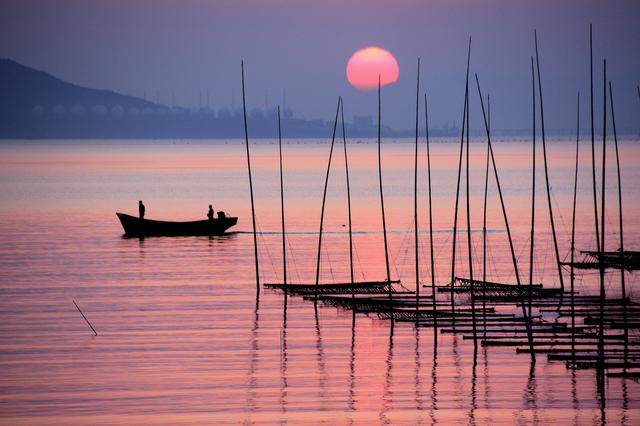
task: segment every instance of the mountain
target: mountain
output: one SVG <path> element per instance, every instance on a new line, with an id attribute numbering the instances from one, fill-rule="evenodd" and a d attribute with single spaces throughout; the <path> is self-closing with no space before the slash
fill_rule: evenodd
<path id="1" fill-rule="evenodd" d="M 0 92 L 2 96 L 0 100 L 0 113 L 19 113 L 30 112 L 38 106 L 48 110 L 60 105 L 68 108 L 79 105 L 86 107 L 101 105 L 109 109 L 119 106 L 125 109 L 132 108 L 153 108 L 157 105 L 142 99 L 123 95 L 107 90 L 89 89 L 65 82 L 45 72 L 28 67 L 9 59 L 0 59 Z"/>
<path id="2" fill-rule="evenodd" d="M 28 67 L 9 59 L 0 59 L 0 138 L 45 138 L 68 137 L 94 137 L 111 136 L 115 133 L 121 133 L 108 128 L 113 127 L 112 119 L 125 116 L 130 112 L 134 114 L 159 108 L 160 106 L 143 99 L 122 95 L 112 91 L 86 88 L 63 81 L 45 72 Z"/>
<path id="3" fill-rule="evenodd" d="M 15 139 L 83 138 L 90 139 L 113 138 L 244 138 L 244 123 L 242 109 L 231 111 L 223 107 L 217 113 L 209 109 L 190 110 L 183 108 L 171 108 L 139 98 L 123 95 L 112 91 L 87 88 L 68 83 L 49 74 L 20 64 L 10 59 L 0 59 L 0 138 Z M 294 117 L 291 109 L 285 109 L 282 123 L 283 137 L 288 138 L 328 138 L 332 135 L 333 123 L 320 120 L 307 120 Z M 248 122 L 250 138 L 277 138 L 277 118 L 275 109 L 264 110 L 256 107 L 250 111 Z M 345 123 L 348 137 L 374 137 L 378 131 L 371 117 L 356 117 L 353 123 Z M 396 132 L 383 125 L 382 134 L 387 137 L 398 137 L 411 136 L 414 132 Z M 434 128 L 431 132 L 433 136 L 446 135 L 450 130 L 440 131 Z"/>

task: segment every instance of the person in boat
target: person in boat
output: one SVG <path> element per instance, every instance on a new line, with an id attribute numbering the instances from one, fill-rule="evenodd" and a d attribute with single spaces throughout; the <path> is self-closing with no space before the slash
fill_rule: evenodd
<path id="1" fill-rule="evenodd" d="M 210 206 L 209 204 L 209 209 L 207 215 L 207 216 L 209 220 L 213 220 L 214 218 L 214 211 L 211 204 Z"/>
<path id="2" fill-rule="evenodd" d="M 225 219 L 226 217 L 226 215 L 224 211 L 218 211 L 218 219 Z"/>
<path id="3" fill-rule="evenodd" d="M 142 201 L 143 200 L 139 200 L 139 217 L 140 219 L 144 219 L 145 211 L 146 210 L 144 205 Z"/>

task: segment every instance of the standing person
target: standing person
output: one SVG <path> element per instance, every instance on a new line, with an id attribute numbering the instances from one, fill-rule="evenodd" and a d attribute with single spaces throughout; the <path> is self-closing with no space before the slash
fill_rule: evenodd
<path id="1" fill-rule="evenodd" d="M 209 220 L 213 220 L 214 218 L 214 211 L 211 204 L 210 206 L 209 204 L 209 209 L 207 215 L 207 216 Z"/>
<path id="2" fill-rule="evenodd" d="M 145 207 L 142 201 L 143 200 L 139 200 L 139 217 L 140 219 L 144 219 L 145 211 Z"/>

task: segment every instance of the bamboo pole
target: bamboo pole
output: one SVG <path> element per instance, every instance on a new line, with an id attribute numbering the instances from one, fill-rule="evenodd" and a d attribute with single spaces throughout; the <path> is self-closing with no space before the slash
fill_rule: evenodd
<path id="1" fill-rule="evenodd" d="M 540 111 L 541 129 L 543 153 L 543 157 L 545 178 L 549 215 L 552 233 L 556 263 L 561 288 L 564 292 L 564 282 L 562 268 L 560 259 L 553 212 L 550 189 L 550 184 L 548 170 L 548 164 L 546 150 L 546 144 L 544 118 L 542 90 L 537 38 L 537 32 L 534 30 L 534 35 L 536 54 L 536 64 L 537 70 Z"/>
<path id="2" fill-rule="evenodd" d="M 243 61 L 241 61 L 242 89 L 243 111 L 244 122 L 245 140 L 247 164 L 250 192 L 252 219 L 252 223 L 254 247 L 255 268 L 256 280 L 256 289 L 258 295 L 260 290 L 259 265 L 256 220 L 254 199 L 251 168 L 250 153 L 248 134 L 247 115 L 246 110 L 245 89 L 244 66 Z"/>
<path id="3" fill-rule="evenodd" d="M 577 112 L 576 139 L 575 172 L 574 181 L 573 202 L 572 217 L 571 240 L 571 245 L 570 254 L 571 258 L 570 275 L 570 291 L 571 317 L 572 341 L 575 342 L 575 296 L 574 292 L 575 276 L 574 271 L 575 241 L 576 208 L 579 158 L 579 147 L 580 125 L 580 94 L 578 91 Z M 572 352 L 575 356 L 575 345 L 572 348 Z"/>
<path id="4" fill-rule="evenodd" d="M 316 270 L 315 285 L 316 285 L 315 298 L 317 301 L 317 286 L 319 285 L 320 271 L 320 264 L 322 241 L 322 237 L 324 217 L 327 190 L 332 158 L 334 146 L 339 112 L 341 104 L 341 96 L 338 99 L 335 118 L 334 122 L 332 139 L 326 173 L 325 178 L 321 211 L 319 230 Z"/>
<path id="5" fill-rule="evenodd" d="M 600 229 L 601 235 L 600 248 L 603 253 L 606 249 L 605 242 L 605 210 L 606 180 L 606 123 L 607 125 L 606 114 L 607 106 L 606 101 L 607 97 L 606 76 L 606 58 L 603 62 L 603 116 L 602 151 L 601 210 L 601 224 Z M 598 370 L 600 377 L 600 384 L 602 391 L 604 388 L 604 333 L 604 303 L 605 295 L 604 278 L 605 268 L 603 262 L 603 256 L 600 256 L 600 305 L 599 332 L 598 347 L 600 356 Z"/>
<path id="6" fill-rule="evenodd" d="M 416 91 L 416 103 L 415 126 L 415 143 L 414 166 L 414 229 L 415 269 L 416 295 L 416 312 L 418 309 L 419 299 L 420 295 L 419 266 L 419 236 L 418 213 L 418 137 L 419 115 L 419 94 L 420 72 L 420 58 L 418 58 L 417 68 Z M 416 314 L 416 320 L 418 320 L 418 316 Z"/>
<path id="7" fill-rule="evenodd" d="M 351 292 L 352 298 L 355 297 L 354 280 L 353 248 L 352 225 L 351 199 L 350 192 L 350 185 L 348 161 L 346 136 L 344 116 L 344 105 L 342 102 L 341 107 L 341 119 L 343 139 L 344 157 L 345 162 L 346 184 L 347 196 L 348 218 L 349 246 L 349 259 Z"/>
<path id="8" fill-rule="evenodd" d="M 487 220 L 487 209 L 488 189 L 489 167 L 489 145 L 487 144 L 486 158 L 485 177 L 484 197 L 483 206 L 483 276 L 482 280 L 486 283 L 487 255 L 487 230 L 486 226 Z M 486 320 L 486 286 L 482 286 L 483 308 L 484 313 L 483 316 L 483 333 L 486 338 L 487 327 Z M 490 135 L 491 129 L 491 121 L 490 96 L 488 93 L 487 98 L 487 110 L 488 132 Z"/>
<path id="9" fill-rule="evenodd" d="M 379 75 L 378 88 L 378 127 L 377 131 L 378 141 L 378 165 L 379 183 L 381 206 L 381 213 L 383 229 L 385 259 L 386 271 L 386 278 L 388 285 L 388 289 L 389 309 L 392 309 L 392 287 L 390 275 L 390 270 L 388 250 L 388 246 L 385 214 L 383 190 L 382 172 L 381 153 L 381 86 L 380 77 Z M 390 315 L 392 328 L 394 321 L 394 316 Z"/>
<path id="10" fill-rule="evenodd" d="M 450 280 L 451 288 L 451 312 L 454 317 L 455 303 L 454 291 L 455 275 L 456 244 L 457 238 L 457 224 L 459 200 L 460 182 L 461 176 L 464 141 L 464 135 L 467 109 L 468 91 L 468 79 L 470 59 L 471 37 L 469 39 L 467 63 L 466 76 L 465 91 L 463 111 L 463 116 L 461 136 L 460 147 L 456 193 L 454 217 L 452 251 L 451 282 Z"/>
<path id="11" fill-rule="evenodd" d="M 278 127 L 279 149 L 280 194 L 281 208 L 281 218 L 282 240 L 283 271 L 284 279 L 284 291 L 286 295 L 287 289 L 287 275 L 286 252 L 286 241 L 285 218 L 284 200 L 283 179 L 283 171 L 282 148 L 281 120 L 280 111 L 280 106 L 278 105 L 277 109 Z"/>
<path id="12" fill-rule="evenodd" d="M 429 205 L 429 231 L 430 253 L 431 280 L 432 298 L 432 304 L 433 310 L 435 313 L 437 300 L 436 300 L 435 277 L 435 269 L 433 235 L 432 203 L 431 174 L 430 149 L 428 116 L 428 109 L 427 96 L 425 92 L 424 96 L 425 116 L 426 144 L 427 156 L 428 199 Z M 434 318 L 434 345 L 437 345 L 437 315 Z"/>
<path id="13" fill-rule="evenodd" d="M 490 133 L 488 130 L 488 124 L 481 91 L 477 74 L 475 74 L 479 97 L 480 98 L 488 144 L 495 178 L 504 219 L 512 258 L 517 285 L 520 289 L 521 283 L 513 242 L 511 235 L 506 208 L 504 203 L 504 199 L 502 193 L 494 154 L 492 149 Z M 533 337 L 531 333 L 531 329 L 530 318 L 527 314 L 527 310 L 523 298 L 522 292 L 519 292 L 520 303 L 522 307 L 523 319 L 527 327 L 529 344 L 531 349 L 533 349 Z M 535 355 L 532 351 L 532 361 L 535 362 Z"/>
<path id="14" fill-rule="evenodd" d="M 620 270 L 621 274 L 621 294 L 623 301 L 623 320 L 625 325 L 624 330 L 624 338 L 625 342 L 628 342 L 628 327 L 626 326 L 628 322 L 626 295 L 625 272 L 623 267 L 624 257 L 624 243 L 623 220 L 622 187 L 618 143 L 614 109 L 613 94 L 611 81 L 609 81 L 609 94 L 615 150 L 617 171 L 618 195 L 619 224 L 620 242 L 620 256 L 621 266 Z M 628 347 L 625 345 L 625 363 L 627 358 L 627 353 Z"/>
<path id="15" fill-rule="evenodd" d="M 74 299 L 73 302 L 75 306 L 84 319 L 85 321 L 89 326 L 93 332 L 96 337 L 98 334 L 97 332 L 90 322 L 79 307 L 75 301 Z"/>
<path id="16" fill-rule="evenodd" d="M 599 225 L 597 198 L 596 166 L 595 153 L 594 107 L 593 84 L 593 54 L 592 31 L 592 24 L 590 24 L 590 103 L 591 131 L 591 142 L 592 176 L 592 183 L 594 207 L 595 230 L 596 240 L 596 251 L 600 252 Z"/>
<path id="17" fill-rule="evenodd" d="M 474 368 L 476 363 L 477 349 L 477 330 L 476 319 L 475 296 L 475 285 L 473 277 L 473 266 L 472 251 L 471 228 L 470 203 L 470 182 L 469 175 L 470 173 L 469 160 L 469 100 L 467 96 L 466 109 L 466 114 L 467 118 L 466 123 L 466 171 L 465 175 L 466 179 L 466 218 L 468 255 L 469 275 L 470 279 L 471 295 L 472 323 L 474 342 Z M 468 82 L 465 90 L 468 94 Z"/>
<path id="18" fill-rule="evenodd" d="M 533 56 L 531 56 L 531 67 L 532 89 L 532 190 L 531 213 L 530 247 L 529 258 L 529 302 L 528 313 L 530 317 L 532 313 L 532 305 L 533 271 L 535 231 L 535 209 L 536 187 L 536 106 L 535 83 L 534 65 Z"/>

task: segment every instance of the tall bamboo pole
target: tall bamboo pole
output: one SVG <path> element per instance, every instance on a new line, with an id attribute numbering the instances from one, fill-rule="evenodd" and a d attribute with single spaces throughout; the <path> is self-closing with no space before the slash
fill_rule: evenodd
<path id="1" fill-rule="evenodd" d="M 570 269 L 570 292 L 571 314 L 571 326 L 572 348 L 572 356 L 575 356 L 575 290 L 574 286 L 575 282 L 574 266 L 575 248 L 575 232 L 576 216 L 577 194 L 579 155 L 580 120 L 580 94 L 578 91 L 577 112 L 576 139 L 575 172 L 574 181 L 572 219 L 570 260 L 571 264 Z"/>
<path id="2" fill-rule="evenodd" d="M 342 102 L 341 107 L 341 119 L 343 139 L 344 156 L 345 164 L 346 184 L 347 196 L 348 218 L 349 246 L 349 256 L 350 278 L 352 297 L 353 299 L 355 297 L 354 280 L 353 246 L 352 227 L 351 197 L 350 192 L 350 183 L 348 161 L 346 136 L 344 116 L 344 105 Z"/>
<path id="3" fill-rule="evenodd" d="M 430 255 L 431 280 L 432 298 L 432 306 L 434 326 L 434 345 L 437 345 L 437 338 L 438 316 L 436 310 L 437 303 L 436 299 L 435 276 L 434 246 L 433 241 L 433 230 L 432 207 L 431 171 L 430 152 L 429 130 L 428 117 L 428 109 L 427 96 L 425 92 L 424 96 L 425 116 L 427 162 L 428 199 L 429 205 L 429 233 Z"/>
<path id="4" fill-rule="evenodd" d="M 470 59 L 471 37 L 469 39 L 467 62 L 465 86 L 465 91 L 463 111 L 463 116 L 461 136 L 457 179 L 453 231 L 452 252 L 450 292 L 451 313 L 453 328 L 455 328 L 455 295 L 454 291 L 455 277 L 456 246 L 457 238 L 457 225 L 459 201 L 460 181 L 461 177 L 464 142 L 465 127 L 466 119 L 468 95 L 468 79 Z"/>
<path id="5" fill-rule="evenodd" d="M 485 178 L 483 210 L 483 276 L 482 280 L 486 283 L 487 255 L 487 209 L 488 189 L 489 167 L 489 146 L 487 143 L 486 157 Z M 486 284 L 482 286 L 483 294 L 483 334 L 486 339 L 487 326 L 486 315 Z M 491 118 L 490 95 L 487 93 L 487 119 L 488 123 L 487 128 L 489 135 L 491 131 Z"/>
<path id="6" fill-rule="evenodd" d="M 415 126 L 415 143 L 414 166 L 414 231 L 415 267 L 416 297 L 416 322 L 418 320 L 420 289 L 419 272 L 419 236 L 418 213 L 418 139 L 419 117 L 419 94 L 420 72 L 420 58 L 418 58 L 417 68 L 416 91 L 416 103 Z"/>
<path id="7" fill-rule="evenodd" d="M 466 218 L 468 255 L 469 275 L 471 286 L 472 329 L 474 345 L 474 369 L 475 367 L 478 345 L 475 302 L 475 286 L 473 274 L 472 244 L 471 235 L 470 197 L 470 181 L 469 177 L 470 173 L 469 156 L 469 100 L 467 96 L 466 111 L 467 118 L 466 123 L 466 171 L 465 175 L 466 179 Z M 468 81 L 467 83 L 466 91 L 468 94 Z"/>
<path id="8" fill-rule="evenodd" d="M 624 243 L 623 220 L 622 188 L 621 181 L 621 175 L 619 155 L 616 124 L 615 119 L 612 86 L 611 81 L 609 81 L 609 95 L 615 148 L 617 171 L 618 195 L 619 226 L 620 242 L 620 256 L 621 288 L 621 294 L 623 301 L 624 343 L 625 341 L 625 362 L 627 361 L 628 349 L 628 320 L 626 294 L 625 274 L 624 263 Z"/>
<path id="9" fill-rule="evenodd" d="M 595 153 L 595 141 L 594 106 L 593 83 L 593 53 L 592 30 L 592 26 L 590 23 L 590 103 L 591 131 L 591 142 L 592 176 L 592 183 L 594 207 L 595 230 L 596 240 L 596 251 L 600 252 L 599 225 L 597 198 L 596 166 Z"/>
<path id="10" fill-rule="evenodd" d="M 334 146 L 338 119 L 338 115 L 342 101 L 340 96 L 338 99 L 334 123 L 332 139 L 326 173 L 324 186 L 320 220 L 318 245 L 316 271 L 315 283 L 316 287 L 315 295 L 314 299 L 317 300 L 317 286 L 319 285 L 320 269 L 321 248 L 322 244 L 322 239 L 324 216 L 329 176 L 331 165 Z"/>
<path id="11" fill-rule="evenodd" d="M 561 262 L 560 259 L 553 212 L 550 189 L 550 183 L 548 169 L 548 164 L 546 150 L 546 144 L 543 103 L 539 56 L 538 51 L 537 34 L 534 30 L 534 35 L 536 54 L 536 62 L 538 82 L 541 128 L 544 167 L 546 188 L 549 214 L 553 240 L 556 263 L 561 290 L 564 291 L 564 282 Z"/>
<path id="12" fill-rule="evenodd" d="M 245 91 L 244 65 L 242 60 L 241 62 L 242 90 L 244 124 L 245 138 L 246 154 L 248 171 L 251 205 L 254 248 L 256 283 L 256 290 L 258 295 L 260 291 L 259 264 L 257 239 L 256 220 L 254 198 L 253 191 L 251 167 L 249 142 L 248 139 L 248 131 L 246 107 Z"/>
<path id="13" fill-rule="evenodd" d="M 485 128 L 487 135 L 487 141 L 489 149 L 500 201 L 502 211 L 508 238 L 517 286 L 521 290 L 521 282 L 517 264 L 517 260 L 509 226 L 507 213 L 502 193 L 494 154 L 492 149 L 490 133 L 488 130 L 488 123 L 478 77 L 476 73 L 475 77 L 482 109 Z M 532 362 L 535 362 L 535 353 L 533 349 L 533 336 L 531 330 L 530 318 L 527 314 L 527 310 L 523 296 L 521 291 L 519 291 L 520 299 L 520 303 L 522 308 L 523 318 L 525 318 L 525 325 L 531 354 L 532 358 Z"/>
<path id="14" fill-rule="evenodd" d="M 529 275 L 528 312 L 530 318 L 532 314 L 533 272 L 535 232 L 535 209 L 536 187 L 536 105 L 534 64 L 532 56 L 531 58 L 532 95 L 532 190 L 531 213 L 530 245 L 529 262 Z"/>
<path id="15" fill-rule="evenodd" d="M 599 329 L 598 350 L 599 354 L 598 371 L 600 378 L 600 383 L 601 389 L 604 389 L 604 307 L 605 297 L 604 276 L 605 272 L 604 259 L 604 252 L 606 251 L 605 238 L 605 206 L 606 184 L 606 127 L 607 121 L 606 112 L 607 108 L 606 65 L 606 59 L 604 59 L 603 66 L 603 117 L 602 150 L 601 207 L 601 223 L 600 230 L 601 234 L 600 249 L 600 306 Z"/>
<path id="16" fill-rule="evenodd" d="M 280 183 L 281 218 L 282 242 L 283 270 L 284 282 L 284 291 L 286 295 L 287 289 L 287 276 L 286 253 L 286 241 L 285 218 L 284 200 L 283 179 L 283 171 L 282 148 L 281 120 L 280 111 L 280 107 L 279 104 L 277 108 L 278 126 L 279 150 L 279 161 Z"/>
<path id="17" fill-rule="evenodd" d="M 383 229 L 384 247 L 386 271 L 386 278 L 388 285 L 388 289 L 389 307 L 392 328 L 394 323 L 394 318 L 392 302 L 392 287 L 390 275 L 390 270 L 388 248 L 387 234 L 384 201 L 382 174 L 381 151 L 381 80 L 379 75 L 378 88 L 378 127 L 377 131 L 378 141 L 378 163 L 379 185 L 381 205 L 381 213 Z"/>

